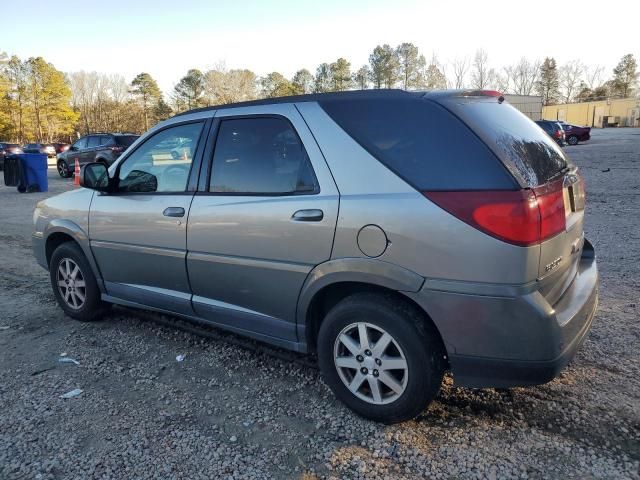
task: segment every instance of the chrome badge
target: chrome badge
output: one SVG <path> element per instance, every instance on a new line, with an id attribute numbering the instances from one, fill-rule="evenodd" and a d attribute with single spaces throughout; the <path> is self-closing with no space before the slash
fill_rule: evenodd
<path id="1" fill-rule="evenodd" d="M 562 257 L 560 256 L 545 266 L 545 272 L 548 272 L 552 270 L 558 266 L 562 261 Z"/>

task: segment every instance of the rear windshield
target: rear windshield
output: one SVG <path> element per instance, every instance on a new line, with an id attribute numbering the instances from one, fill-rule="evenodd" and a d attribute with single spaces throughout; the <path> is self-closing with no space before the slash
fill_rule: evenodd
<path id="1" fill-rule="evenodd" d="M 549 137 L 541 127 L 506 102 L 500 104 L 494 99 L 489 100 L 457 99 L 442 102 L 474 130 L 501 159 L 507 167 L 522 184 L 531 187 L 542 185 L 555 177 L 568 166 L 568 161 L 562 150 L 553 139 Z"/>
<path id="2" fill-rule="evenodd" d="M 132 135 L 117 135 L 119 136 L 115 136 L 115 140 L 118 145 L 121 145 L 127 147 L 129 146 L 136 141 L 139 137 L 140 136 Z"/>
<path id="3" fill-rule="evenodd" d="M 334 121 L 365 149 L 391 170 L 420 191 L 513 189 L 517 187 L 512 177 L 493 153 L 468 127 L 444 108 L 432 101 L 418 98 L 399 99 L 395 98 L 361 98 L 322 101 L 321 106 Z"/>

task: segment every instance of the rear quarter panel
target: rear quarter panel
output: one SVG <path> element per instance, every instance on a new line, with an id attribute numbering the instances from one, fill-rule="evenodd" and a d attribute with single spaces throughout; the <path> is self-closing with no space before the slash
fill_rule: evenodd
<path id="1" fill-rule="evenodd" d="M 332 258 L 365 257 L 358 245 L 358 232 L 366 225 L 377 225 L 383 229 L 388 239 L 387 248 L 378 260 L 394 263 L 428 278 L 455 281 L 518 284 L 534 281 L 537 277 L 540 253 L 539 246 L 523 248 L 504 243 L 477 230 L 456 218 L 431 202 L 375 159 L 336 124 L 317 103 L 298 103 L 299 109 L 312 131 L 335 178 L 340 194 L 340 209 Z"/>

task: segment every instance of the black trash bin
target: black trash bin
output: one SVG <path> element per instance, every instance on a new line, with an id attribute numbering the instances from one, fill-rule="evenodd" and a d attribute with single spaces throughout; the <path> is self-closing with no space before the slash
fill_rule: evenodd
<path id="1" fill-rule="evenodd" d="M 17 187 L 20 183 L 22 175 L 22 167 L 20 159 L 17 155 L 7 155 L 4 159 L 4 182 L 6 186 Z"/>

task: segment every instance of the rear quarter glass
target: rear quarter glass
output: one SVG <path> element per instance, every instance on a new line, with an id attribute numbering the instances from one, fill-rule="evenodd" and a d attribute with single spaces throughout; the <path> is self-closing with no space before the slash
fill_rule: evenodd
<path id="1" fill-rule="evenodd" d="M 484 99 L 457 97 L 449 97 L 437 100 L 468 125 L 489 147 L 495 153 L 523 187 L 537 187 L 554 179 L 569 166 L 569 161 L 560 147 L 534 122 L 506 102 L 500 103 L 495 99 Z"/>
<path id="2" fill-rule="evenodd" d="M 374 157 L 419 191 L 484 190 L 514 190 L 519 186 L 493 152 L 461 121 L 438 103 L 418 97 L 408 98 L 373 98 L 333 99 L 320 102 L 321 106 L 334 121 Z"/>

